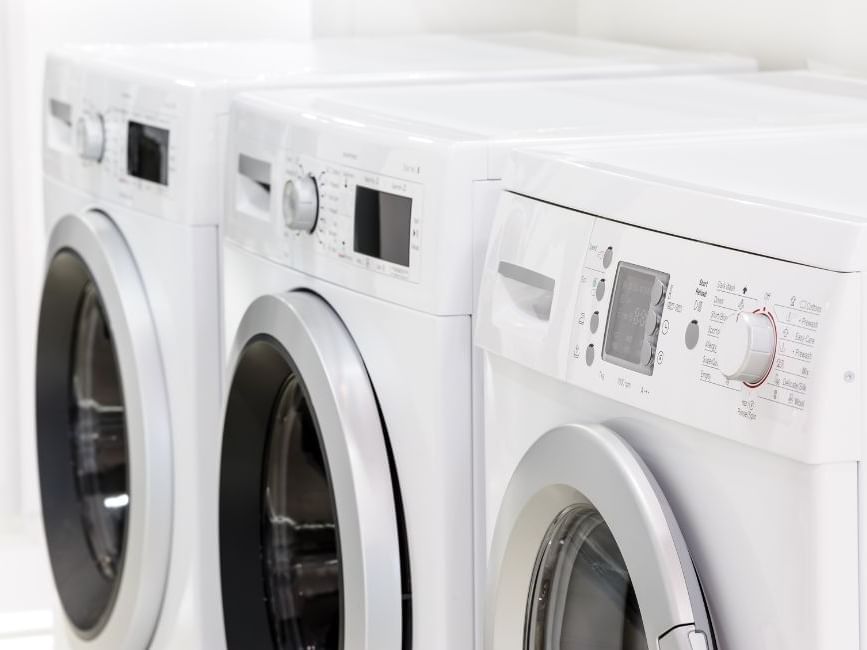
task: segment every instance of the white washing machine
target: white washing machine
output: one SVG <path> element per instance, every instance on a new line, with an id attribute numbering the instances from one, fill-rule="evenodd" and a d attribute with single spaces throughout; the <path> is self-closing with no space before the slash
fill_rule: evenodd
<path id="1" fill-rule="evenodd" d="M 472 495 L 481 495 L 481 441 L 474 435 L 472 390 L 479 391 L 480 375 L 469 344 L 475 289 L 508 149 L 519 142 L 610 136 L 766 128 L 867 120 L 866 85 L 803 74 L 734 77 L 454 86 L 329 91 L 244 93 L 234 102 L 228 159 L 225 262 L 226 326 L 233 339 L 223 440 L 220 497 L 221 576 L 225 624 L 230 647 L 282 647 L 288 637 L 305 646 L 322 647 L 341 635 L 348 648 L 473 648 L 474 572 L 481 578 L 484 563 L 473 558 L 474 541 L 483 557 L 483 526 L 474 532 Z M 366 402 L 367 424 L 359 428 L 350 412 Z"/>
<path id="2" fill-rule="evenodd" d="M 38 449 L 44 522 L 62 616 L 59 636 L 76 647 L 107 648 L 179 647 L 216 649 L 222 646 L 216 540 L 217 435 L 221 398 L 222 358 L 219 297 L 219 228 L 223 203 L 222 174 L 229 99 L 238 90 L 251 87 L 383 84 L 598 75 L 609 69 L 634 74 L 664 71 L 751 69 L 751 62 L 733 57 L 684 54 L 531 34 L 483 38 L 446 36 L 294 43 L 79 47 L 51 57 L 46 71 L 44 149 L 46 224 L 50 239 L 38 339 L 37 379 Z"/>
<path id="3" fill-rule="evenodd" d="M 485 648 L 557 648 L 799 650 L 864 648 L 863 333 L 866 199 L 859 166 L 867 153 L 867 130 L 847 128 L 766 136 L 700 139 L 518 154 L 499 207 L 483 276 L 476 343 L 484 349 L 489 572 Z"/>

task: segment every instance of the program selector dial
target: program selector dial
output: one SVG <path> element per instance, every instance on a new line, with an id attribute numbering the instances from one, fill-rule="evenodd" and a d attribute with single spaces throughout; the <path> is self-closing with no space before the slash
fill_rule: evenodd
<path id="1" fill-rule="evenodd" d="M 317 222 L 319 209 L 319 200 L 317 183 L 314 177 L 308 175 L 289 179 L 284 186 L 282 208 L 284 220 L 288 228 L 301 231 L 312 232 Z"/>
<path id="2" fill-rule="evenodd" d="M 770 371 L 774 359 L 776 344 L 776 327 L 770 315 L 765 312 L 746 312 L 742 311 L 729 317 L 722 329 L 719 341 L 719 368 L 728 379 L 743 382 L 749 386 L 758 385 L 766 379 Z"/>
<path id="3" fill-rule="evenodd" d="M 80 157 L 83 159 L 100 162 L 104 154 L 105 144 L 105 127 L 103 118 L 100 114 L 94 113 L 84 113 L 77 119 L 75 136 L 77 149 Z"/>

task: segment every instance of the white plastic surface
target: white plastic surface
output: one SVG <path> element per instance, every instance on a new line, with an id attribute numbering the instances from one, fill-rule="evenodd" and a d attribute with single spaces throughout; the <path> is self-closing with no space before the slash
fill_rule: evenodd
<path id="1" fill-rule="evenodd" d="M 857 124 L 768 134 L 662 139 L 636 144 L 612 144 L 598 147 L 575 144 L 516 154 L 505 186 L 517 192 L 623 222 L 775 258 L 844 273 L 867 270 L 867 191 L 859 170 L 867 143 L 867 128 Z M 576 187 L 588 188 L 576 194 Z"/>

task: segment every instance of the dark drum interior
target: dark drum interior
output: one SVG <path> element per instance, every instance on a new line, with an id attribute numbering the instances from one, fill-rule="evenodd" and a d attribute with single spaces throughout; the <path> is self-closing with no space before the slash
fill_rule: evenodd
<path id="1" fill-rule="evenodd" d="M 220 561 L 226 638 L 229 649 L 270 648 L 285 650 L 347 650 L 344 637 L 344 599 L 340 531 L 328 463 L 315 408 L 303 380 L 288 352 L 274 339 L 263 334 L 249 341 L 240 355 L 230 387 L 224 422 L 220 486 Z M 402 507 L 398 500 L 403 590 L 404 647 L 408 650 L 411 637 L 409 571 Z M 393 460 L 390 467 L 395 485 Z"/>
<path id="2" fill-rule="evenodd" d="M 39 322 L 37 350 L 37 439 L 43 516 L 52 568 L 59 596 L 68 618 L 84 637 L 96 635 L 109 618 L 122 577 L 130 498 L 129 494 L 127 428 L 123 388 L 111 326 L 98 288 L 84 261 L 72 251 L 63 250 L 53 258 L 45 278 Z"/>

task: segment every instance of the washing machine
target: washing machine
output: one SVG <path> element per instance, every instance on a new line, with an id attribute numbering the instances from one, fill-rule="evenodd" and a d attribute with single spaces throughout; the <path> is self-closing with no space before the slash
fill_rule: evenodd
<path id="1" fill-rule="evenodd" d="M 224 617 L 229 647 L 283 647 L 290 638 L 299 646 L 326 647 L 339 637 L 352 648 L 471 648 L 484 572 L 484 525 L 473 518 L 484 510 L 484 476 L 479 399 L 482 376 L 470 344 L 475 297 L 508 149 L 521 142 L 620 140 L 644 134 L 649 143 L 666 138 L 665 133 L 736 132 L 768 128 L 786 132 L 800 124 L 866 121 L 865 85 L 805 74 L 588 82 L 525 83 L 302 92 L 244 92 L 233 103 L 227 165 L 227 208 L 224 255 L 226 328 L 233 340 L 228 367 L 220 485 L 220 552 Z M 529 229 L 518 237 L 544 257 L 561 244 L 528 238 Z M 508 286 L 518 295 L 534 289 L 519 283 Z M 550 281 L 528 272 L 529 283 Z M 366 417 L 351 414 L 364 403 Z M 527 397 L 512 395 L 516 409 Z"/>
<path id="2" fill-rule="evenodd" d="M 653 648 L 686 650 L 864 648 L 863 316 L 867 199 L 857 165 L 867 151 L 867 130 L 844 128 L 762 136 L 697 139 L 517 154 L 500 204 L 483 275 L 476 342 L 483 349 L 489 570 L 487 583 L 486 648 Z"/>
<path id="3" fill-rule="evenodd" d="M 239 89 L 266 86 L 384 84 L 597 75 L 609 69 L 628 74 L 669 71 L 751 69 L 751 62 L 734 57 L 683 54 L 533 34 L 493 37 L 424 36 L 408 38 L 287 43 L 75 47 L 50 57 L 46 72 L 44 110 L 45 223 L 50 238 L 38 333 L 36 373 L 38 451 L 43 517 L 60 609 L 59 642 L 87 648 L 218 648 L 224 645 L 219 599 L 216 496 L 223 360 L 219 282 L 223 158 L 229 99 Z"/>

